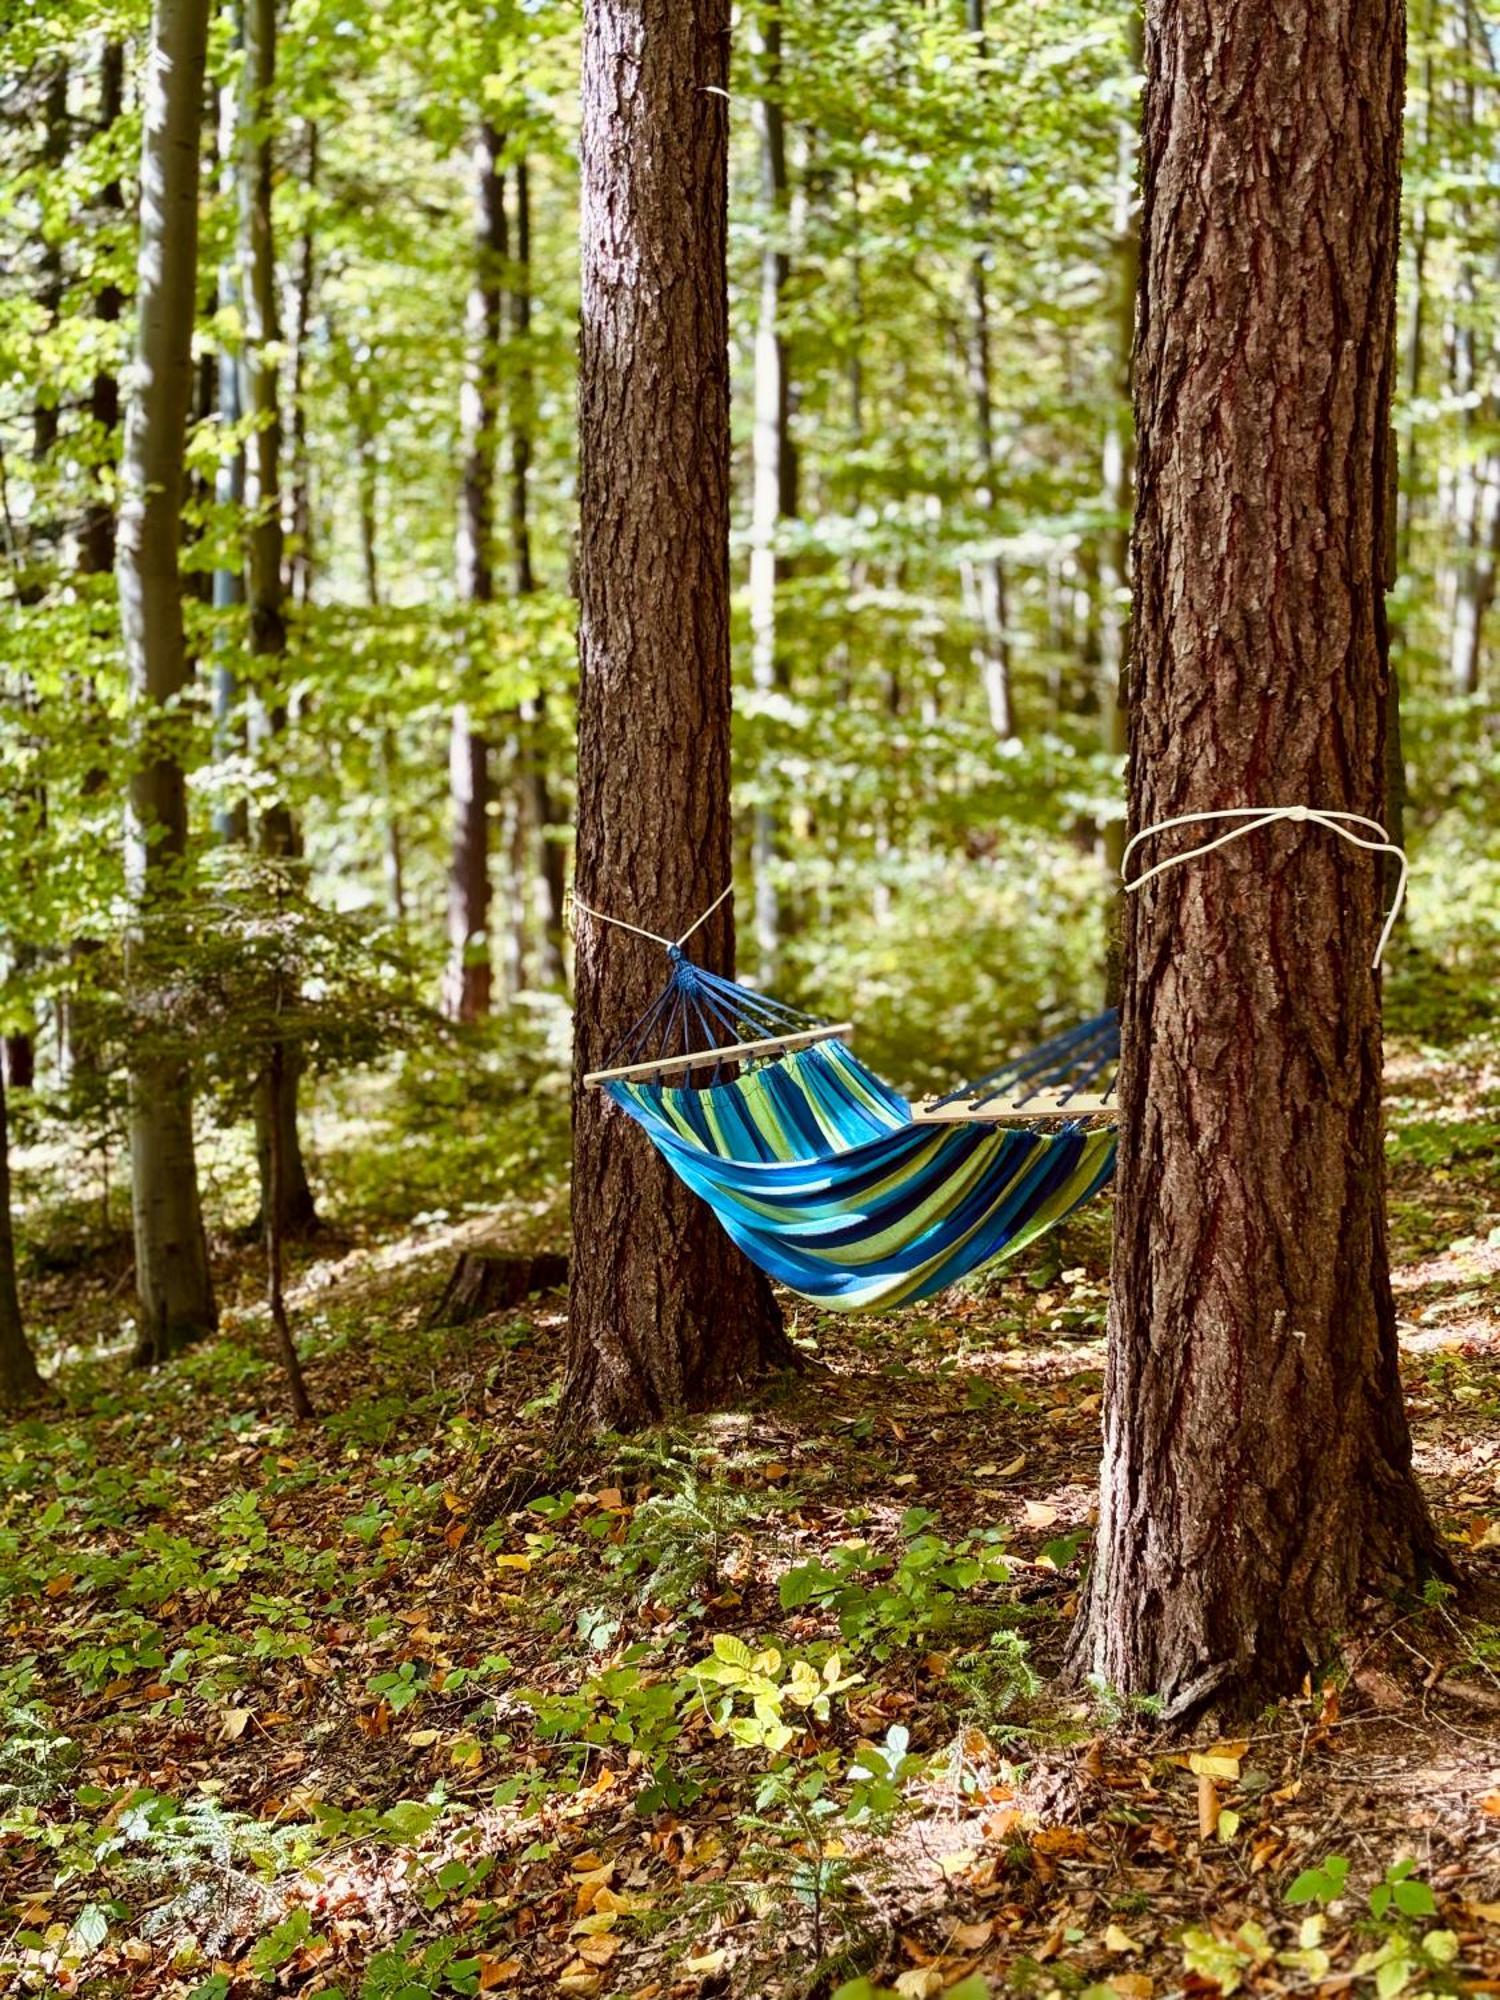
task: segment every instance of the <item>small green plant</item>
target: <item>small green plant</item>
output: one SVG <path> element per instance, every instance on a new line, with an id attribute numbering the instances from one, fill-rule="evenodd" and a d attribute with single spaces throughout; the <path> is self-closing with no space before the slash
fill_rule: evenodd
<path id="1" fill-rule="evenodd" d="M 869 1649 L 878 1660 L 916 1643 L 926 1643 L 952 1625 L 967 1596 L 978 1589 L 1007 1582 L 1010 1575 L 1002 1530 L 992 1529 L 965 1536 L 953 1545 L 927 1531 L 935 1516 L 928 1510 L 914 1507 L 902 1520 L 906 1546 L 895 1559 L 880 1554 L 861 1541 L 835 1548 L 827 1562 L 817 1557 L 784 1573 L 779 1585 L 780 1601 L 786 1611 L 817 1603 L 836 1613 L 842 1638 L 850 1645 Z"/>

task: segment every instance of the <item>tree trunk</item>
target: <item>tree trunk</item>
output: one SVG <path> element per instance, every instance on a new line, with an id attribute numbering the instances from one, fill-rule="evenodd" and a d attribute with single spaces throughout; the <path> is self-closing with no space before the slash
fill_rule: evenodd
<path id="1" fill-rule="evenodd" d="M 208 0 L 156 0 L 145 94 L 137 296 L 139 320 L 135 381 L 126 426 L 118 552 L 122 636 L 138 747 L 130 784 L 126 855 L 128 881 L 148 927 L 179 902 L 188 844 L 185 775 L 165 723 L 191 681 L 182 617 L 179 547 L 186 422 L 193 381 L 191 344 L 195 310 L 199 168 Z M 137 1291 L 141 1316 L 137 1360 L 153 1363 L 212 1329 L 217 1322 L 194 1158 L 190 1075 L 179 1055 L 147 1047 L 131 1065 L 129 1113 Z M 153 995 L 136 982 L 137 1005 L 153 1013 Z M 147 970 L 137 950 L 135 971 Z"/>
<path id="2" fill-rule="evenodd" d="M 4 1080 L 0 1077 L 0 1409 L 14 1411 L 42 1394 L 45 1386 L 25 1334 L 17 1284 L 9 1170 L 9 1147 Z"/>
<path id="3" fill-rule="evenodd" d="M 795 510 L 795 475 L 790 428 L 790 380 L 782 301 L 791 272 L 786 236 L 788 217 L 788 182 L 782 88 L 782 16 L 780 0 L 767 0 L 760 16 L 761 93 L 754 105 L 759 143 L 763 239 L 754 359 L 753 485 L 749 590 L 753 687 L 762 699 L 787 686 L 787 669 L 778 644 L 777 601 L 779 570 L 777 535 L 782 515 Z M 781 844 L 774 798 L 779 779 L 774 758 L 766 757 L 758 774 L 752 858 L 757 976 L 763 987 L 773 988 L 778 980 L 782 917 L 777 871 Z"/>
<path id="4" fill-rule="evenodd" d="M 1447 1566 L 1413 1477 L 1388 1273 L 1382 1163 L 1380 990 L 1369 965 L 1381 914 L 1382 870 L 1319 827 L 1282 824 L 1168 873 L 1131 899 L 1126 944 L 1122 1121 L 1099 1535 L 1074 1662 L 1124 1695 L 1158 1696 L 1169 1719 L 1291 1692 L 1375 1592 L 1395 1592 Z M 1147 11 L 1143 281 L 1136 381 L 1138 453 L 1130 803 L 1136 829 L 1170 815 L 1271 801 L 1381 816 L 1387 651 L 1383 596 L 1403 55 L 1401 0 L 1291 0 L 1270 40 L 1251 0 L 1153 0 Z M 1189 828 L 1154 840 L 1147 860 L 1182 851 L 1206 836 Z"/>
<path id="5" fill-rule="evenodd" d="M 224 341 L 219 351 L 217 374 L 218 422 L 223 443 L 215 475 L 215 502 L 232 524 L 231 552 L 212 571 L 212 604 L 219 615 L 213 688 L 214 752 L 221 765 L 244 755 L 245 733 L 236 663 L 241 637 L 233 614 L 245 601 L 245 576 L 240 547 L 246 492 L 246 458 L 244 440 L 235 434 L 244 414 L 244 366 L 239 334 Z M 226 84 L 219 93 L 219 151 L 221 192 L 227 201 L 237 201 L 240 172 L 236 135 L 241 110 L 234 84 Z M 219 841 L 245 843 L 249 837 L 249 813 L 246 795 L 225 790 L 214 808 L 214 831 Z M 241 276 L 236 246 L 229 247 L 218 272 L 218 303 L 227 318 L 241 321 Z M 243 58 L 243 9 L 235 10 L 236 42 Z"/>
<path id="6" fill-rule="evenodd" d="M 674 936 L 721 892 L 730 876 L 729 441 L 726 275 L 728 0 L 587 0 L 583 75 L 578 892 L 583 901 Z M 658 946 L 584 918 L 575 949 L 574 1250 L 563 1424 L 567 1430 L 640 1427 L 676 1410 L 724 1404 L 763 1368 L 790 1356 L 770 1289 L 612 1102 L 578 1084 L 655 995 L 668 969 Z M 721 972 L 733 966 L 733 924 L 726 904 L 694 938 L 694 952 Z"/>
<path id="7" fill-rule="evenodd" d="M 279 340 L 272 202 L 277 0 L 245 0 L 243 68 L 237 138 L 245 414 L 253 421 L 247 450 L 248 590 L 251 654 L 258 663 L 256 709 L 262 745 L 283 733 L 286 719 L 280 677 L 287 641 L 284 601 L 281 457 L 283 431 L 277 355 Z M 297 1098 L 301 1067 L 296 1049 L 285 1049 L 267 1066 L 256 1088 L 255 1116 L 263 1225 L 268 1203 L 276 1200 L 276 1230 L 283 1235 L 310 1230 L 317 1220 L 300 1139 Z M 293 813 L 282 799 L 274 799 L 262 813 L 258 833 L 260 851 L 271 862 L 300 875 L 301 841 Z"/>
<path id="8" fill-rule="evenodd" d="M 520 158 L 514 169 L 516 237 L 507 279 L 512 342 L 510 504 L 512 588 L 521 597 L 536 589 L 531 547 L 529 485 L 535 415 L 535 396 L 530 345 L 532 308 L 530 178 L 527 160 Z M 524 763 L 523 784 L 529 826 L 537 858 L 535 885 L 540 938 L 539 977 L 544 985 L 564 984 L 565 864 L 562 840 L 553 833 L 566 827 L 566 818 L 557 810 L 548 776 L 547 702 L 544 690 L 535 701 L 522 703 L 519 734 Z M 524 905 L 524 888 L 517 882 L 518 906 Z"/>
<path id="9" fill-rule="evenodd" d="M 290 527 L 291 545 L 287 566 L 287 587 L 294 605 L 305 606 L 311 602 L 314 564 L 310 457 L 307 419 L 306 370 L 311 331 L 316 271 L 316 244 L 311 209 L 299 242 L 297 269 L 292 298 L 291 467 Z M 316 122 L 308 120 L 305 129 L 305 191 L 310 195 L 316 187 L 319 161 L 319 134 Z"/>
<path id="10" fill-rule="evenodd" d="M 988 538 L 995 534 L 996 465 L 988 288 L 988 248 L 980 241 L 971 260 L 968 367 L 979 475 L 975 496 Z M 1003 740 L 1017 734 L 1012 689 L 1005 571 L 999 554 L 979 559 L 974 580 L 978 619 L 975 654 L 993 731 Z M 983 62 L 988 56 L 984 0 L 966 0 L 967 21 L 977 57 Z M 976 232 L 983 231 L 989 211 L 988 195 L 980 187 L 971 198 Z M 986 89 L 983 74 L 978 88 Z"/>
<path id="11" fill-rule="evenodd" d="M 115 548 L 115 516 L 108 480 L 95 479 L 86 509 L 80 545 L 80 567 L 87 573 L 102 576 L 113 571 Z M 112 367 L 97 368 L 90 387 L 90 418 L 94 430 L 93 447 L 101 467 L 110 463 L 112 443 L 120 417 L 119 383 Z M 100 53 L 97 132 L 107 135 L 123 112 L 124 96 L 124 44 L 107 40 Z M 118 323 L 123 303 L 119 287 L 110 281 L 99 288 L 94 307 L 95 319 L 110 325 Z M 107 224 L 113 225 L 124 204 L 120 182 L 114 178 L 100 191 L 99 204 Z"/>
<path id="12" fill-rule="evenodd" d="M 283 1123 L 274 1119 L 268 1122 L 266 1140 L 265 1191 L 262 1203 L 262 1230 L 266 1261 L 266 1298 L 278 1353 L 287 1381 L 293 1413 L 299 1422 L 311 1420 L 314 1413 L 292 1332 L 285 1302 L 283 1278 L 283 1233 L 281 1217 L 288 1206 L 283 1181 L 285 1167 Z M 285 1038 L 271 1039 L 261 1094 L 269 1105 L 283 1101 L 287 1094 L 283 1071 L 290 1055 Z"/>
<path id="13" fill-rule="evenodd" d="M 499 134 L 487 120 L 482 123 L 473 147 L 474 242 L 467 316 L 469 352 L 462 411 L 465 455 L 458 541 L 458 586 L 461 599 L 479 606 L 493 601 L 496 441 L 499 410 L 499 362 L 502 331 L 502 279 L 508 252 Z M 451 853 L 448 898 L 449 961 L 444 988 L 444 1009 L 450 1019 L 471 1023 L 489 1014 L 494 989 L 490 937 L 489 815 L 492 797 L 492 745 L 464 702 L 454 710 L 450 744 Z"/>

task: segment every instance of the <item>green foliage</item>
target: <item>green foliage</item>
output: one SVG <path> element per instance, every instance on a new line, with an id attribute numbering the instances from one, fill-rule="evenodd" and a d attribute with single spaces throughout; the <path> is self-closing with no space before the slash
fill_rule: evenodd
<path id="1" fill-rule="evenodd" d="M 1003 1552 L 1004 1534 L 994 1529 L 964 1536 L 953 1545 L 925 1530 L 934 1516 L 922 1509 L 911 1509 L 902 1521 L 905 1547 L 893 1561 L 857 1541 L 786 1571 L 779 1586 L 781 1604 L 787 1611 L 815 1604 L 835 1613 L 845 1641 L 882 1659 L 898 1649 L 934 1640 L 953 1624 L 971 1593 L 1006 1581 L 1011 1573 Z"/>

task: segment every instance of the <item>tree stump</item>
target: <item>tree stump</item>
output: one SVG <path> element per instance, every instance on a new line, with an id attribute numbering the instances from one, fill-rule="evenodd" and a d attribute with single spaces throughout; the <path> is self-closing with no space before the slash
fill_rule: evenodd
<path id="1" fill-rule="evenodd" d="M 461 1253 L 442 1295 L 427 1322 L 429 1327 L 465 1325 L 518 1305 L 531 1294 L 567 1284 L 570 1260 L 564 1254 L 549 1252 L 529 1254 L 482 1248 Z"/>

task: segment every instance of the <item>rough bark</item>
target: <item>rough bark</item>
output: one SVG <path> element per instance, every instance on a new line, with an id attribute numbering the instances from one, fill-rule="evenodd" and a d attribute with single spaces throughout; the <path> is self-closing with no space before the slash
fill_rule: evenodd
<path id="1" fill-rule="evenodd" d="M 4 1082 L 0 1077 L 0 1409 L 16 1410 L 41 1395 L 45 1386 L 25 1333 L 17 1283 L 11 1204 L 8 1128 Z"/>
<path id="2" fill-rule="evenodd" d="M 1129 902 L 1121 1126 L 1099 1538 L 1074 1660 L 1123 1694 L 1159 1696 L 1169 1717 L 1248 1706 L 1296 1687 L 1373 1592 L 1398 1592 L 1445 1563 L 1412 1474 L 1388 1271 L 1382 1168 L 1380 994 L 1369 964 L 1381 914 L 1382 870 L 1320 829 L 1286 824 L 1164 875 Z M 1270 801 L 1381 815 L 1387 655 L 1383 592 L 1403 51 L 1401 0 L 1290 0 L 1272 38 L 1251 0 L 1153 0 L 1147 9 L 1143 274 L 1136 385 L 1138 451 L 1130 804 L 1135 828 L 1174 814 Z M 1194 844 L 1191 829 L 1157 838 L 1152 859 Z"/>
<path id="3" fill-rule="evenodd" d="M 467 310 L 468 370 L 463 392 L 464 464 L 457 551 L 459 596 L 476 606 L 491 602 L 494 594 L 495 485 L 503 274 L 507 251 L 500 134 L 485 120 L 475 139 L 472 158 L 474 218 L 473 263 Z M 492 795 L 492 746 L 465 702 L 454 707 L 449 760 L 451 835 L 448 899 L 449 960 L 444 985 L 444 1009 L 450 1019 L 471 1023 L 489 1014 L 493 992 L 492 952 L 488 933 L 491 892 L 489 861 L 489 818 Z"/>
<path id="4" fill-rule="evenodd" d="M 146 926 L 158 924 L 179 898 L 187 845 L 186 780 L 163 714 L 179 701 L 192 676 L 184 641 L 179 553 L 186 422 L 193 383 L 191 345 L 196 289 L 199 164 L 208 0 L 156 0 L 148 58 L 142 152 L 136 371 L 126 426 L 117 563 L 123 642 L 137 742 L 130 784 L 126 855 L 128 879 Z M 186 1062 L 147 1040 L 130 1068 L 129 1112 L 136 1275 L 140 1320 L 137 1360 L 154 1363 L 217 1325 L 193 1149 L 191 1084 Z M 157 997 L 135 980 L 137 1005 L 151 1014 Z"/>
<path id="5" fill-rule="evenodd" d="M 729 443 L 726 279 L 728 0 L 589 0 L 585 18 L 582 161 L 582 325 L 580 399 L 580 623 L 578 893 L 583 901 L 673 936 L 721 892 L 730 874 Z M 574 1254 L 563 1422 L 566 1429 L 635 1428 L 676 1410 L 726 1403 L 757 1373 L 789 1355 L 771 1290 L 611 1102 L 577 1086 L 574 1101 Z M 668 969 L 658 946 L 584 918 L 576 942 L 576 1084 L 650 1001 Z M 720 971 L 733 966 L 733 927 L 727 903 L 694 939 L 694 952 Z"/>
<path id="6" fill-rule="evenodd" d="M 980 241 L 970 262 L 969 282 L 968 369 L 978 473 L 975 498 L 987 535 L 994 535 L 997 470 L 994 436 L 990 317 L 988 298 L 988 248 Z M 977 613 L 977 630 L 974 652 L 993 730 L 1002 739 L 1017 733 L 1012 687 L 1005 572 L 1001 556 L 992 553 L 976 562 L 973 582 Z M 984 0 L 966 0 L 966 18 L 976 55 L 982 62 L 988 55 Z M 990 205 L 982 186 L 973 194 L 975 230 L 982 234 Z"/>

